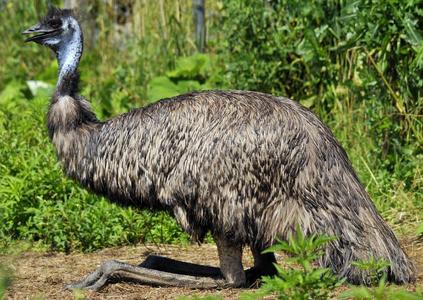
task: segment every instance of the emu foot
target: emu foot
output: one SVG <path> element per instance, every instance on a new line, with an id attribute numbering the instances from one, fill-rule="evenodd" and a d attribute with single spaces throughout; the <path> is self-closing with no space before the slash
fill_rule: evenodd
<path id="1" fill-rule="evenodd" d="M 261 271 L 253 266 L 245 271 L 246 277 L 246 285 L 251 288 L 257 288 L 260 286 L 261 282 L 261 276 L 263 275 Z"/>
<path id="2" fill-rule="evenodd" d="M 246 282 L 248 287 L 251 288 L 259 288 L 262 282 L 261 277 L 264 276 L 271 276 L 276 274 L 276 270 L 273 268 L 264 269 L 256 267 L 251 267 L 245 271 L 246 277 Z"/>
<path id="3" fill-rule="evenodd" d="M 79 282 L 67 285 L 65 289 L 88 289 L 98 291 L 109 283 L 122 281 L 161 286 L 172 286 L 204 289 L 205 288 L 219 288 L 228 287 L 221 273 L 219 268 L 188 263 L 183 262 L 163 257 L 151 255 L 143 262 L 137 266 L 113 260 L 105 262 L 95 271 Z"/>

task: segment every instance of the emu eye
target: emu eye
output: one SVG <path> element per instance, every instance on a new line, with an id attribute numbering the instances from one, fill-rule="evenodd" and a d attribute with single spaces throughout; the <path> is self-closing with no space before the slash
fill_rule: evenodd
<path id="1" fill-rule="evenodd" d="M 62 25 L 62 21 L 59 19 L 53 19 L 48 21 L 48 25 L 52 27 L 53 28 L 57 28 L 61 26 Z"/>

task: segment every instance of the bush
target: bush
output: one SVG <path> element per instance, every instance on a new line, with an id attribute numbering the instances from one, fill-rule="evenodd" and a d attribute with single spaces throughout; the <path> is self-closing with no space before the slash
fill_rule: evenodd
<path id="1" fill-rule="evenodd" d="M 166 72 L 165 76 L 154 77 L 148 84 L 147 96 L 149 102 L 153 102 L 162 99 L 176 96 L 187 92 L 194 91 L 207 90 L 211 89 L 212 85 L 211 81 L 213 80 L 211 56 L 199 53 L 194 55 L 186 57 L 181 57 L 176 60 L 176 66 L 173 70 Z"/>
<path id="2" fill-rule="evenodd" d="M 302 6 L 298 1 L 288 0 L 263 1 L 259 0 L 247 1 L 225 1 L 225 15 L 222 21 L 225 38 L 222 46 L 228 67 L 227 79 L 231 86 L 242 89 L 251 89 L 288 96 L 303 101 L 308 106 L 315 106 L 326 114 L 336 105 L 336 101 L 339 97 L 360 102 L 375 97 L 380 102 L 391 105 L 401 114 L 410 114 L 418 113 L 422 107 L 423 40 L 420 34 L 423 28 L 423 11 L 417 8 L 419 1 L 364 0 L 349 2 L 336 0 L 326 1 L 311 1 Z"/>
<path id="3" fill-rule="evenodd" d="M 262 252 L 265 253 L 279 251 L 283 251 L 292 257 L 284 260 L 290 265 L 287 270 L 275 264 L 278 274 L 272 277 L 268 276 L 261 277 L 263 282 L 258 292 L 254 293 L 247 293 L 242 295 L 240 299 L 256 299 L 261 298 L 266 295 L 276 295 L 278 299 L 327 299 L 331 291 L 342 284 L 344 280 L 339 280 L 330 269 L 322 268 L 317 268 L 312 264 L 323 254 L 322 250 L 325 244 L 334 239 L 330 237 L 313 235 L 309 236 L 304 236 L 299 226 L 297 226 L 295 235 L 290 235 L 288 242 L 284 241 L 280 241 L 275 245 Z"/>
<path id="4" fill-rule="evenodd" d="M 376 285 L 382 278 L 386 273 L 386 269 L 390 266 L 390 263 L 382 259 L 376 259 L 376 258 L 372 256 L 367 260 L 361 260 L 353 262 L 352 265 L 364 271 L 368 274 L 367 279 L 368 280 L 367 284 L 370 285 Z"/>

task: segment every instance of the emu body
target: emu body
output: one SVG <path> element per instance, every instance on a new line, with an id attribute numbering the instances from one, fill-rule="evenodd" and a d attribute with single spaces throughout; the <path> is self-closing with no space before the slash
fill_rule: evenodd
<path id="1" fill-rule="evenodd" d="M 273 273 L 274 255 L 262 255 L 260 251 L 273 244 L 276 238 L 287 239 L 298 223 L 305 234 L 320 233 L 338 237 L 325 249 L 325 255 L 318 261 L 321 266 L 332 268 L 337 274 L 353 283 L 365 283 L 367 274 L 351 266 L 351 262 L 372 256 L 389 261 L 388 279 L 397 283 L 414 282 L 414 269 L 393 233 L 377 212 L 371 200 L 356 175 L 346 154 L 329 129 L 310 111 L 292 100 L 256 92 L 236 91 L 212 91 L 186 94 L 134 110 L 105 122 L 98 121 L 85 100 L 76 94 L 78 78 L 76 70 L 82 51 L 82 35 L 78 23 L 69 11 L 52 9 L 41 25 L 48 27 L 49 20 L 61 19 L 61 29 L 49 29 L 58 32 L 53 41 L 40 37 L 29 38 L 53 49 L 57 54 L 60 68 L 58 84 L 49 109 L 48 120 L 49 133 L 67 175 L 92 191 L 122 205 L 168 211 L 195 241 L 201 242 L 209 230 L 216 239 L 224 282 L 218 280 L 216 270 L 209 269 L 210 280 L 196 277 L 197 272 L 184 264 L 177 273 L 191 277 L 173 284 L 205 287 L 223 285 L 242 286 L 261 275 Z M 137 267 L 110 262 L 74 287 L 100 288 L 113 273 L 136 274 L 141 281 L 157 284 L 156 275 L 163 278 L 170 275 L 156 263 L 144 263 Z M 241 266 L 242 246 L 249 246 L 253 251 L 255 266 L 246 273 Z M 155 269 L 160 275 L 149 273 L 145 268 Z M 169 281 L 159 281 L 160 285 L 173 283 Z"/>

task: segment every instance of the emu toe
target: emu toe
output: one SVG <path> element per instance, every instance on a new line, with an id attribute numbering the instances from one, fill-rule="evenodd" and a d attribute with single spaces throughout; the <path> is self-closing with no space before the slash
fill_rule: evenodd
<path id="1" fill-rule="evenodd" d="M 146 284 L 156 286 L 169 286 L 195 288 L 203 289 L 206 288 L 222 288 L 230 286 L 223 278 L 218 268 L 211 267 L 192 264 L 157 256 L 148 257 L 144 262 L 137 266 L 113 260 L 104 262 L 97 270 L 90 274 L 84 279 L 78 282 L 66 286 L 65 289 L 87 289 L 97 291 L 103 288 L 107 283 L 122 281 L 141 284 Z M 166 271 L 170 269 L 173 273 Z"/>

